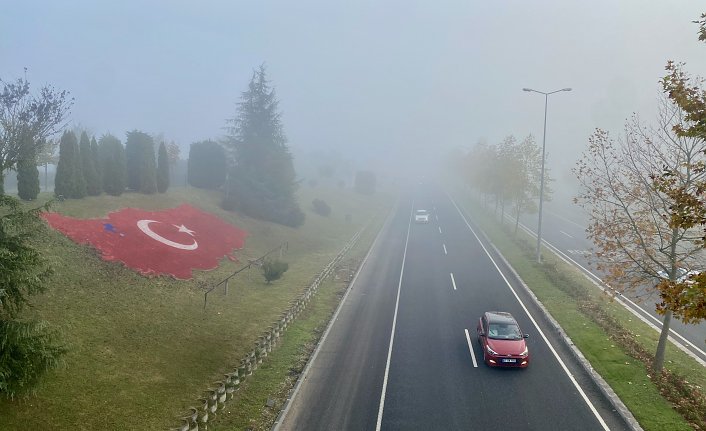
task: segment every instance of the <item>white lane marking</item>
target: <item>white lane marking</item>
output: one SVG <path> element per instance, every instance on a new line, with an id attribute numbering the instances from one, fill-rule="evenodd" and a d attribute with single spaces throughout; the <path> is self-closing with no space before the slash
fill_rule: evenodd
<path id="1" fill-rule="evenodd" d="M 626 296 L 618 292 L 609 291 L 604 287 L 604 283 L 601 278 L 563 252 L 545 239 L 541 241 L 558 257 L 568 264 L 572 264 L 581 270 L 585 277 L 600 289 L 612 295 L 615 300 L 627 310 L 658 333 L 661 332 L 662 322 L 646 310 Z M 671 334 L 668 338 L 671 343 L 698 362 L 702 366 L 706 367 L 706 361 L 697 355 L 699 354 L 706 358 L 706 352 L 677 332 L 671 327 L 668 332 Z M 521 223 L 518 225 L 531 236 L 536 237 L 536 233 L 526 226 Z M 691 347 L 694 351 L 689 350 L 687 346 Z"/>
<path id="2" fill-rule="evenodd" d="M 473 364 L 473 365 L 476 369 L 478 366 L 474 352 L 468 329 L 464 329 L 469 349 Z"/>
<path id="3" fill-rule="evenodd" d="M 438 223 L 439 218 L 438 220 L 438 215 L 435 215 L 435 218 Z"/>
<path id="4" fill-rule="evenodd" d="M 438 229 L 440 234 L 442 233 L 441 227 L 439 225 Z"/>
<path id="5" fill-rule="evenodd" d="M 506 284 L 513 294 L 528 317 L 556 359 L 587 405 L 601 425 L 604 430 L 611 431 L 607 425 L 587 396 L 579 384 L 571 373 L 533 317 L 512 286 L 476 233 L 470 225 L 454 200 L 449 195 L 449 198 L 455 207 L 467 226 L 474 236 Z"/>
<path id="6" fill-rule="evenodd" d="M 584 225 L 582 225 L 572 220 L 553 212 L 547 210 L 546 213 L 550 214 L 553 216 L 563 220 L 576 226 L 582 229 L 584 229 L 587 227 Z"/>
<path id="7" fill-rule="evenodd" d="M 374 249 L 375 249 L 382 232 L 392 219 L 392 212 L 390 212 L 385 223 L 378 233 L 350 283 L 349 287 L 340 302 L 313 354 L 311 358 L 307 363 L 298 380 L 292 393 L 287 402 L 284 410 L 279 417 L 273 429 L 275 431 L 279 431 L 280 427 L 287 415 L 292 405 L 294 400 L 301 389 L 302 383 L 306 380 L 311 368 L 323 346 L 345 302 L 349 294 L 354 288 L 358 277 L 367 263 Z"/>
<path id="8" fill-rule="evenodd" d="M 573 239 L 574 237 L 571 235 L 565 232 L 560 230 L 559 232 L 562 234 L 566 235 L 568 237 Z"/>
<path id="9" fill-rule="evenodd" d="M 376 431 L 380 431 L 385 401 L 391 358 L 393 347 L 399 304 L 403 276 L 406 259 L 406 254 L 412 221 L 413 212 L 411 210 L 408 224 L 408 228 L 400 273 L 394 314 L 387 359 L 386 364 L 383 382 L 383 384 L 379 407 L 376 427 Z"/>
<path id="10" fill-rule="evenodd" d="M 444 243 L 443 246 L 444 254 L 446 255 L 448 254 L 447 249 Z"/>
<path id="11" fill-rule="evenodd" d="M 451 280 L 453 287 L 454 290 L 457 290 L 456 284 L 453 273 L 450 273 Z"/>

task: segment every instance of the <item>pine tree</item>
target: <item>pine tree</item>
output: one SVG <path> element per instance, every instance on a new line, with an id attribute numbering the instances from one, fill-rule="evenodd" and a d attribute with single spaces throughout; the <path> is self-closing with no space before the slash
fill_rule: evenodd
<path id="1" fill-rule="evenodd" d="M 151 194 L 157 192 L 156 175 L 156 167 L 153 137 L 143 132 L 135 130 L 127 133 L 127 140 L 125 149 L 127 172 L 128 188 L 137 191 L 144 193 Z"/>
<path id="2" fill-rule="evenodd" d="M 113 196 L 119 196 L 125 191 L 126 185 L 126 173 L 125 150 L 121 142 L 116 137 L 109 135 L 104 135 L 100 138 L 99 151 L 100 166 L 102 166 L 103 191 Z"/>
<path id="3" fill-rule="evenodd" d="M 161 141 L 159 148 L 158 154 L 157 175 L 157 191 L 160 193 L 165 193 L 169 186 L 169 160 L 165 144 Z"/>
<path id="4" fill-rule="evenodd" d="M 30 320 L 26 315 L 20 318 L 21 312 L 29 303 L 29 297 L 43 291 L 49 286 L 48 279 L 51 273 L 51 268 L 35 246 L 37 242 L 35 235 L 43 229 L 44 225 L 38 214 L 47 207 L 25 211 L 16 199 L 6 196 L 0 195 L 0 251 L 0 266 L 2 273 L 0 280 L 0 292 L 2 296 L 0 303 L 0 387 L 0 393 L 11 398 L 27 393 L 37 386 L 45 372 L 58 366 L 60 357 L 67 352 L 65 348 L 57 343 L 57 334 L 42 323 Z"/>
<path id="5" fill-rule="evenodd" d="M 94 195 L 100 195 L 103 191 L 102 171 L 100 162 L 99 153 L 99 149 L 98 144 L 94 136 L 91 139 L 91 153 L 92 163 L 95 169 L 96 175 L 96 183 L 97 191 Z"/>
<path id="6" fill-rule="evenodd" d="M 78 145 L 76 137 L 74 133 L 70 131 L 65 131 L 62 136 L 60 141 L 59 158 L 55 180 L 55 195 L 58 197 L 68 198 L 72 197 L 76 194 L 75 189 L 75 171 L 74 164 L 76 158 L 74 152 L 78 149 Z"/>
<path id="7" fill-rule="evenodd" d="M 227 166 L 224 149 L 216 141 L 207 140 L 191 144 L 189 154 L 187 169 L 188 184 L 194 187 L 209 189 L 216 189 L 220 187 L 225 183 Z"/>
<path id="8" fill-rule="evenodd" d="M 79 145 L 82 171 L 84 177 L 87 195 L 94 196 L 100 194 L 100 188 L 98 184 L 98 177 L 96 168 L 93 162 L 91 144 L 86 132 L 82 132 Z"/>
<path id="9" fill-rule="evenodd" d="M 74 171 L 74 182 L 75 186 L 74 191 L 74 195 L 69 197 L 81 199 L 85 197 L 87 193 L 86 179 L 84 171 L 83 160 L 81 153 L 81 143 L 76 143 L 74 151 L 74 161 L 73 165 Z M 89 142 L 89 153 L 90 151 L 90 141 L 88 141 L 87 136 L 83 131 L 81 141 L 84 141 L 83 136 L 86 136 L 85 142 Z"/>
<path id="10" fill-rule="evenodd" d="M 37 168 L 37 157 L 35 152 L 39 145 L 30 145 L 22 146 L 22 156 L 17 163 L 17 176 L 18 196 L 24 200 L 32 200 L 36 199 L 40 191 L 39 176 L 39 172 Z"/>
<path id="11" fill-rule="evenodd" d="M 265 66 L 261 65 L 259 69 L 254 72 L 247 91 L 242 93 L 235 118 L 229 120 L 229 134 L 226 146 L 232 161 L 228 177 L 223 205 L 224 209 L 237 209 L 250 216 L 294 227 L 304 223 L 304 215 L 296 201 L 295 193 L 297 185 L 292 157 L 286 144 L 275 92 L 270 86 L 266 76 Z"/>

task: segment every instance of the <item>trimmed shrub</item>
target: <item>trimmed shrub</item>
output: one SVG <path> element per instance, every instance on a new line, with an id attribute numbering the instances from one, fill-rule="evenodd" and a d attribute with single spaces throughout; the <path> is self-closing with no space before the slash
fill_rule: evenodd
<path id="1" fill-rule="evenodd" d="M 284 273 L 288 270 L 288 263 L 277 260 L 266 260 L 262 266 L 262 271 L 267 284 L 269 284 L 273 281 L 280 279 Z"/>
<path id="2" fill-rule="evenodd" d="M 317 198 L 312 201 L 312 203 L 313 211 L 317 214 L 324 217 L 328 217 L 331 213 L 331 209 L 329 205 L 323 200 Z"/>

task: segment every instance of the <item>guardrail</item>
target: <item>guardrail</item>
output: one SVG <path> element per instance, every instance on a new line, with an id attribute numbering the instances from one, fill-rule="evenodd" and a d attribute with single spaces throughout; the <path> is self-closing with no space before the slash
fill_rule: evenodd
<path id="1" fill-rule="evenodd" d="M 224 375 L 224 379 L 215 382 L 203 392 L 203 396 L 197 399 L 198 404 L 189 408 L 181 418 L 181 426 L 174 428 L 169 431 L 192 431 L 207 429 L 209 421 L 213 420 L 218 411 L 223 410 L 227 402 L 233 399 L 243 381 L 255 371 L 262 362 L 275 347 L 286 330 L 292 323 L 304 310 L 316 294 L 320 286 L 329 276 L 334 275 L 336 266 L 358 241 L 362 233 L 368 227 L 364 227 L 355 234 L 326 266 L 317 274 L 301 296 L 290 303 L 289 308 L 255 341 L 255 347 L 242 358 L 238 367 Z M 208 293 L 225 282 L 227 292 L 227 281 L 238 273 L 254 264 L 255 262 L 280 249 L 288 243 L 270 251 L 262 257 L 250 262 L 247 266 L 235 272 L 221 282 L 209 289 Z"/>

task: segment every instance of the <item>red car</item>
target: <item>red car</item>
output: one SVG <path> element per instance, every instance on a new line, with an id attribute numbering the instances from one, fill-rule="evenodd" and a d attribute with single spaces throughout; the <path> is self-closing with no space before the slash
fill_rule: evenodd
<path id="1" fill-rule="evenodd" d="M 518 367 L 523 368 L 527 367 L 530 358 L 525 339 L 529 335 L 522 332 L 517 322 L 511 314 L 506 312 L 488 311 L 479 320 L 477 330 L 479 343 L 482 349 L 484 361 L 488 366 L 509 367 Z"/>

